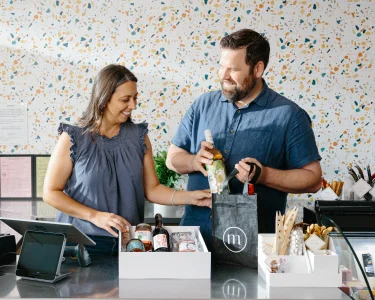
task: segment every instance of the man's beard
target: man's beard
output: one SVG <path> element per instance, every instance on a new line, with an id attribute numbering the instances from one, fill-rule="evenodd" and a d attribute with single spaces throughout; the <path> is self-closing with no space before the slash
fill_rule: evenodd
<path id="1" fill-rule="evenodd" d="M 253 90 L 256 84 L 256 80 L 255 76 L 249 76 L 243 81 L 242 85 L 243 89 L 237 86 L 232 90 L 226 90 L 223 85 L 223 81 L 219 82 L 221 83 L 222 92 L 229 102 L 233 102 L 234 103 L 242 100 L 249 96 L 249 95 Z"/>

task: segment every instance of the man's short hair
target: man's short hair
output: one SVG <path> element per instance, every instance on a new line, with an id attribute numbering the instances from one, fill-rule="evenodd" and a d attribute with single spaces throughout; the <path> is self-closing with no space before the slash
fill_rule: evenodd
<path id="1" fill-rule="evenodd" d="M 225 48 L 235 50 L 243 48 L 246 48 L 246 57 L 245 59 L 247 64 L 250 65 L 251 71 L 260 60 L 264 63 L 264 69 L 266 69 L 269 60 L 270 50 L 270 46 L 268 40 L 264 36 L 253 30 L 249 29 L 242 29 L 222 38 L 220 42 L 221 47 L 225 49 Z"/>

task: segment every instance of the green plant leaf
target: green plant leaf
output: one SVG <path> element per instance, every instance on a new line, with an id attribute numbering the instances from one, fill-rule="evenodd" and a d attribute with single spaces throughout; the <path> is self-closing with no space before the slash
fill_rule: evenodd
<path id="1" fill-rule="evenodd" d="M 163 150 L 165 151 L 158 152 L 154 158 L 155 170 L 160 183 L 168 187 L 173 188 L 180 177 L 180 174 L 177 173 L 167 168 L 166 163 L 167 155 L 167 151 Z"/>

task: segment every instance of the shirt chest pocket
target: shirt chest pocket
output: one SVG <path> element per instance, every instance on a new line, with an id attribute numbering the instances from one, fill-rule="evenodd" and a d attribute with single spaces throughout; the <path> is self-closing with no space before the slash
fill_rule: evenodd
<path id="1" fill-rule="evenodd" d="M 240 131 L 236 132 L 235 138 L 233 144 L 230 155 L 231 157 L 234 156 L 238 160 L 243 158 L 250 157 L 257 159 L 261 163 L 267 165 L 270 155 L 271 147 L 271 131 L 261 130 L 247 129 L 249 130 Z"/>

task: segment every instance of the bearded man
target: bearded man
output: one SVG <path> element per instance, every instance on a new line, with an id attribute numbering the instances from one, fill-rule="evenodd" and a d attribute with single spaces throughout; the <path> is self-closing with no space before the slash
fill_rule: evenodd
<path id="1" fill-rule="evenodd" d="M 219 75 L 221 90 L 205 93 L 194 102 L 185 115 L 171 143 L 167 158 L 167 167 L 181 174 L 189 174 L 187 190 L 205 189 L 209 187 L 204 164 L 211 164 L 213 155 L 207 151 L 212 145 L 204 140 L 204 130 L 211 129 L 214 142 L 214 146 L 223 153 L 227 175 L 235 167 L 240 172 L 230 183 L 231 193 L 242 193 L 244 181 L 255 182 L 255 192 L 261 195 L 263 211 L 264 232 L 272 234 L 275 230 L 275 212 L 280 211 L 284 214 L 288 193 L 316 193 L 321 187 L 321 174 L 320 157 L 316 144 L 310 118 L 306 112 L 295 103 L 269 88 L 262 77 L 269 61 L 270 47 L 268 40 L 260 34 L 250 29 L 242 29 L 223 38 L 220 43 L 221 49 Z M 187 205 L 181 221 L 181 226 L 199 226 L 209 250 L 212 238 L 212 213 L 210 208 Z M 255 176 L 255 169 L 249 174 L 250 168 L 246 162 L 256 163 L 261 170 L 260 176 Z"/>

